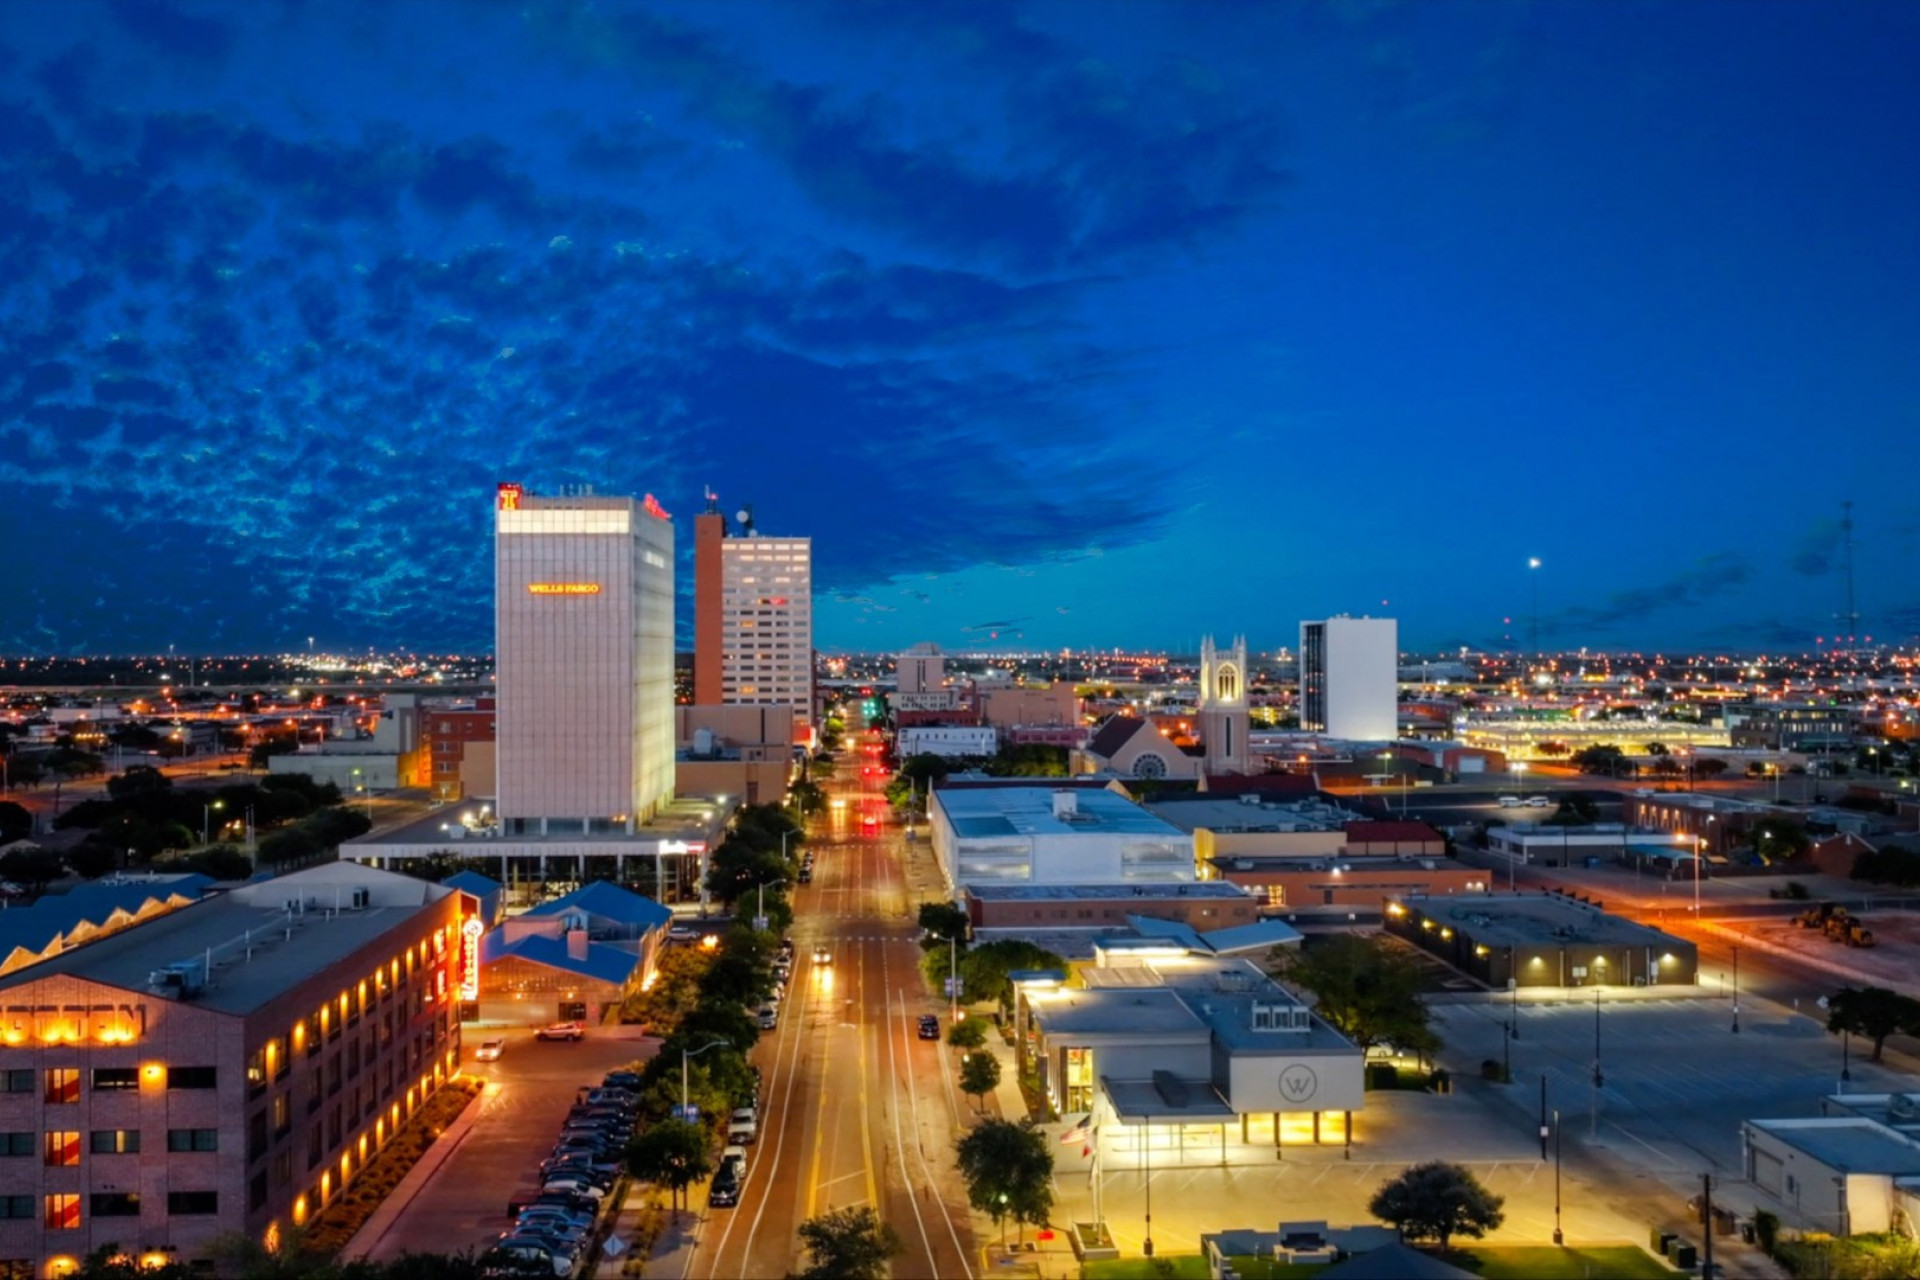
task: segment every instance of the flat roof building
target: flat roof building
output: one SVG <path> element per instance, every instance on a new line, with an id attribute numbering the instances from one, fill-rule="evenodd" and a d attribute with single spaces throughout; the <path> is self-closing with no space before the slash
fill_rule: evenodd
<path id="1" fill-rule="evenodd" d="M 1398 736 L 1398 668 L 1397 623 L 1395 619 L 1338 617 L 1300 624 L 1299 691 L 1300 729 L 1350 741 L 1394 741 Z"/>
<path id="2" fill-rule="evenodd" d="M 1284 1142 L 1347 1141 L 1352 1112 L 1363 1106 L 1362 1052 L 1251 962 L 1186 949 L 1171 934 L 1155 945 L 1100 952 L 1100 964 L 1077 970 L 1078 988 L 1040 977 L 1017 981 L 1016 1044 L 1023 1071 L 1031 1071 L 1063 1115 L 1087 1114 L 1102 1158 L 1128 1168 L 1267 1162 Z"/>
<path id="3" fill-rule="evenodd" d="M 1450 899 L 1410 896 L 1387 903 L 1385 930 L 1409 941 L 1496 989 L 1507 989 L 1510 980 L 1519 987 L 1694 985 L 1698 979 L 1698 956 L 1695 944 L 1604 911 L 1599 904 L 1552 892 Z"/>
<path id="4" fill-rule="evenodd" d="M 198 1263 L 221 1234 L 259 1239 L 301 1224 L 345 1192 L 373 1157 L 458 1068 L 463 895 L 443 886 L 350 863 L 333 863 L 246 885 L 185 905 L 0 978 L 0 1127 L 33 1155 L 8 1165 L 9 1212 L 0 1222 L 0 1260 L 7 1275 L 60 1275 L 98 1248 L 112 1244 L 134 1257 Z"/>
<path id="5" fill-rule="evenodd" d="M 733 530 L 710 496 L 707 510 L 695 517 L 695 643 L 694 702 L 701 705 L 777 704 L 791 709 L 798 742 L 808 739 L 814 718 L 814 684 L 810 537 L 764 537 L 753 526 L 751 508 L 743 508 L 737 515 L 739 530 Z"/>
<path id="6" fill-rule="evenodd" d="M 1192 843 L 1189 836 L 1117 793 L 1100 788 L 1039 786 L 938 787 L 932 794 L 929 815 L 936 857 L 949 886 L 984 884 L 1119 884 L 1193 881 Z"/>
<path id="7" fill-rule="evenodd" d="M 501 485 L 495 510 L 497 817 L 508 835 L 630 833 L 673 795 L 674 534 L 670 518 L 651 497 L 536 496 L 515 485 Z"/>

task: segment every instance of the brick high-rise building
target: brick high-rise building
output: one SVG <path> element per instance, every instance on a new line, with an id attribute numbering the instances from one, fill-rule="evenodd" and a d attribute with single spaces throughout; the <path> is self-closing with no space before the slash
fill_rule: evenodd
<path id="1" fill-rule="evenodd" d="M 734 530 L 710 499 L 708 510 L 695 518 L 695 706 L 778 704 L 793 708 L 797 737 L 808 736 L 814 715 L 813 648 L 811 618 L 811 543 L 808 537 L 764 537 L 753 527 L 751 509 L 742 509 Z"/>

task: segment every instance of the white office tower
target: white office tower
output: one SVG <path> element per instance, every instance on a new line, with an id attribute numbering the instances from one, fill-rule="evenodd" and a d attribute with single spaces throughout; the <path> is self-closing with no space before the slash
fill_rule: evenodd
<path id="1" fill-rule="evenodd" d="M 793 708 L 797 733 L 804 735 L 814 719 L 814 680 L 811 614 L 811 539 L 806 537 L 771 537 L 761 535 L 744 519 L 742 532 L 722 540 L 722 702 L 728 704 L 781 704 Z"/>
<path id="2" fill-rule="evenodd" d="M 1299 668 L 1299 703 L 1302 729 L 1339 739 L 1359 741 L 1392 741 L 1398 736 L 1397 686 L 1398 664 L 1396 619 L 1354 618 L 1343 615 L 1318 622 L 1302 622 L 1300 629 Z"/>
<path id="3" fill-rule="evenodd" d="M 516 485 L 501 485 L 496 505 L 497 810 L 506 835 L 603 834 L 631 832 L 671 798 L 674 784 L 674 531 L 669 517 L 654 500 L 592 496 L 535 496 Z"/>

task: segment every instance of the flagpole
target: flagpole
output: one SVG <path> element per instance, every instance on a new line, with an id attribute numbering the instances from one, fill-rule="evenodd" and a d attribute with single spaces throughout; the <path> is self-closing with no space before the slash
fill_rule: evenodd
<path id="1" fill-rule="evenodd" d="M 1090 1181 L 1092 1193 L 1093 1221 L 1096 1227 L 1103 1221 L 1101 1198 L 1101 1188 L 1098 1176 L 1098 1166 L 1100 1149 L 1097 1125 L 1091 1132 L 1093 1150 L 1090 1165 Z"/>

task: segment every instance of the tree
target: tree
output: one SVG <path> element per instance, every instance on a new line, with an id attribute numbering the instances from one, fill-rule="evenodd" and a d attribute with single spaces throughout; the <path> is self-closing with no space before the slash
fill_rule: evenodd
<path id="1" fill-rule="evenodd" d="M 975 1096 L 977 1108 L 984 1114 L 984 1096 L 998 1086 L 1002 1073 L 1001 1064 L 996 1056 L 984 1050 L 976 1050 L 966 1054 L 962 1061 L 960 1076 L 960 1087 L 963 1092 Z"/>
<path id="2" fill-rule="evenodd" d="M 928 935 L 922 939 L 923 950 L 945 945 L 950 938 L 956 940 L 965 946 L 970 926 L 970 919 L 966 911 L 950 902 L 928 902 L 921 904 L 918 910 L 918 924 Z"/>
<path id="3" fill-rule="evenodd" d="M 1430 1161 L 1412 1166 L 1382 1185 L 1368 1204 L 1371 1214 L 1395 1227 L 1402 1239 L 1437 1239 L 1443 1251 L 1455 1234 L 1479 1238 L 1502 1224 L 1504 1199 L 1488 1191 L 1465 1167 L 1443 1161 Z"/>
<path id="4" fill-rule="evenodd" d="M 778 853 L 779 841 L 776 835 L 771 852 L 758 843 L 754 837 L 737 832 L 728 836 L 711 854 L 707 878 L 707 889 L 714 897 L 729 907 L 761 885 L 772 885 L 785 881 L 792 872 Z"/>
<path id="5" fill-rule="evenodd" d="M 7 778 L 10 786 L 32 789 L 36 787 L 44 780 L 46 771 L 38 757 L 12 754 L 7 757 Z"/>
<path id="6" fill-rule="evenodd" d="M 1885 1041 L 1892 1034 L 1920 1034 L 1920 1001 L 1892 990 L 1875 987 L 1855 988 L 1848 985 L 1827 999 L 1828 1017 L 1827 1030 L 1833 1034 L 1845 1033 L 1869 1038 L 1872 1042 L 1871 1061 L 1880 1062 Z"/>
<path id="7" fill-rule="evenodd" d="M 628 1171 L 635 1178 L 668 1188 L 674 1198 L 676 1214 L 681 1206 L 685 1188 L 711 1172 L 709 1135 L 703 1126 L 677 1119 L 660 1122 L 638 1134 L 631 1140 L 626 1153 Z"/>
<path id="8" fill-rule="evenodd" d="M 107 791 L 114 801 L 129 801 L 138 797 L 161 794 L 172 790 L 172 780 L 159 769 L 144 765 L 129 766 L 121 775 L 108 779 Z"/>
<path id="9" fill-rule="evenodd" d="M 985 1020 L 978 1018 L 968 1018 L 955 1023 L 949 1028 L 946 1038 L 949 1045 L 966 1050 L 976 1050 L 984 1047 L 988 1039 L 988 1028 Z"/>
<path id="10" fill-rule="evenodd" d="M 60 855 L 34 846 L 22 846 L 0 855 L 0 878 L 18 883 L 37 895 L 45 891 L 46 886 L 65 874 L 66 869 Z"/>
<path id="11" fill-rule="evenodd" d="M 1695 775 L 1702 778 L 1711 778 L 1716 777 L 1725 772 L 1728 766 L 1726 761 L 1718 758 L 1696 759 L 1693 768 Z"/>
<path id="12" fill-rule="evenodd" d="M 1024 970 L 1066 969 L 1066 961 L 1057 954 L 1021 939 L 1004 939 L 985 944 L 962 952 L 960 962 L 964 999 L 970 1002 L 995 1001 L 1004 1007 L 1012 1005 L 1011 973 Z"/>
<path id="13" fill-rule="evenodd" d="M 798 1280 L 879 1280 L 887 1274 L 887 1262 L 902 1251 L 898 1234 L 879 1218 L 872 1206 L 860 1205 L 827 1213 L 804 1221 L 797 1230 L 809 1259 Z"/>
<path id="14" fill-rule="evenodd" d="M 1318 1014 L 1364 1051 L 1377 1043 L 1390 1043 L 1419 1052 L 1431 1052 L 1439 1043 L 1430 1027 L 1428 1010 L 1421 1000 L 1422 968 L 1417 959 L 1385 937 L 1338 934 L 1320 940 L 1296 953 L 1276 948 L 1273 957 L 1280 965 L 1281 977 L 1315 996 Z"/>
<path id="15" fill-rule="evenodd" d="M 1584 795 L 1572 792 L 1561 799 L 1555 813 L 1544 821 L 1543 825 L 1584 826 L 1594 823 L 1598 815 L 1598 808 L 1591 799 Z"/>
<path id="16" fill-rule="evenodd" d="M 1789 818 L 1764 818 L 1754 833 L 1755 852 L 1767 863 L 1790 860 L 1804 852 L 1811 844 L 1807 831 L 1799 824 Z"/>
<path id="17" fill-rule="evenodd" d="M 1053 1205 L 1052 1175 L 1054 1162 L 1044 1132 L 1005 1120 L 989 1120 L 976 1127 L 956 1143 L 958 1167 L 966 1185 L 971 1208 L 991 1215 L 1003 1228 L 1008 1217 L 1020 1224 L 1044 1225 Z"/>
<path id="18" fill-rule="evenodd" d="M 0 844 L 9 844 L 29 836 L 35 827 L 32 814 L 22 806 L 12 801 L 0 801 Z"/>
<path id="19" fill-rule="evenodd" d="M 1632 762 L 1628 760 L 1620 747 L 1610 744 L 1596 744 L 1575 752 L 1571 758 L 1574 764 L 1584 773 L 1616 777 L 1630 775 L 1635 771 Z"/>
<path id="20" fill-rule="evenodd" d="M 826 793 L 817 783 L 803 779 L 792 784 L 789 793 L 793 804 L 801 813 L 810 815 L 820 813 L 826 806 Z"/>

